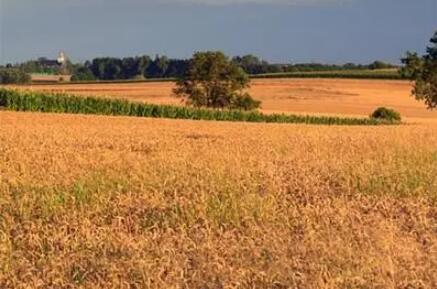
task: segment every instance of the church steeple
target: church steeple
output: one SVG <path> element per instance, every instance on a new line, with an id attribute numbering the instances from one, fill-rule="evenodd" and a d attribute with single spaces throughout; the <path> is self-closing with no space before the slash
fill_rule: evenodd
<path id="1" fill-rule="evenodd" d="M 57 59 L 58 64 L 63 65 L 66 63 L 67 59 L 66 55 L 65 55 L 64 51 L 60 51 L 59 55 Z"/>

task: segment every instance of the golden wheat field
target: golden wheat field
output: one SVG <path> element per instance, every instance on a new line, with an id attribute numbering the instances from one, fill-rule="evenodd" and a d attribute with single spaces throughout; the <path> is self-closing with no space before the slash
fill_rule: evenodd
<path id="1" fill-rule="evenodd" d="M 201 289 L 234 288 L 437 288 L 437 126 L 435 121 L 398 126 L 356 127 L 233 123 L 7 112 L 0 112 L 0 288 L 196 288 Z"/>
<path id="2" fill-rule="evenodd" d="M 432 112 L 425 109 L 424 104 L 416 101 L 411 95 L 412 86 L 410 82 L 406 81 L 380 80 L 323 79 L 254 79 L 250 91 L 254 98 L 262 101 L 262 107 L 264 112 L 307 113 L 342 115 L 354 115 L 367 116 L 379 106 L 386 106 L 398 110 L 404 117 L 413 118 L 437 118 L 437 111 Z M 52 91 L 83 95 L 92 95 L 125 98 L 130 100 L 161 104 L 180 104 L 182 100 L 175 97 L 172 92 L 174 84 L 170 82 L 150 83 L 103 84 L 65 85 L 36 85 L 26 88 L 33 90 Z"/>

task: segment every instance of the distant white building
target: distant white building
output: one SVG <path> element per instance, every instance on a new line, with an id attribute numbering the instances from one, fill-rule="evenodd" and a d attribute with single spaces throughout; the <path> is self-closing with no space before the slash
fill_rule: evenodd
<path id="1" fill-rule="evenodd" d="M 41 74 L 35 73 L 37 74 L 32 75 L 32 81 L 36 82 L 40 81 L 41 82 L 51 82 L 66 81 L 70 81 L 71 77 L 71 73 L 68 69 L 68 58 L 64 51 L 60 51 L 58 57 L 55 59 L 50 59 L 43 57 L 39 58 L 36 62 L 40 70 L 45 72 Z"/>
<path id="2" fill-rule="evenodd" d="M 64 68 L 67 63 L 68 59 L 66 55 L 62 50 L 59 54 L 57 59 L 56 60 L 44 58 L 44 57 L 38 59 L 39 64 L 46 67 L 53 68 Z"/>
<path id="3" fill-rule="evenodd" d="M 67 61 L 67 58 L 64 52 L 65 51 L 61 51 L 59 54 L 58 59 L 57 57 L 57 61 L 59 65 L 65 65 Z"/>

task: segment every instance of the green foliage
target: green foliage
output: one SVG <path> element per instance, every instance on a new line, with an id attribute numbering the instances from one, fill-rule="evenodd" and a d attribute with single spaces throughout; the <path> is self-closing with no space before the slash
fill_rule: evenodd
<path id="1" fill-rule="evenodd" d="M 257 111 L 225 110 L 216 110 L 168 105 L 159 105 L 130 102 L 124 100 L 73 96 L 62 94 L 50 94 L 35 92 L 27 92 L 5 89 L 0 89 L 0 106 L 13 111 L 27 111 L 61 113 L 109 115 L 118 116 L 127 116 L 176 119 L 206 120 L 223 121 L 235 121 L 273 123 L 295 123 L 329 125 L 383 125 L 396 124 L 399 122 L 369 118 L 350 118 L 296 115 L 276 114 L 264 114 Z"/>
<path id="2" fill-rule="evenodd" d="M 418 78 L 418 77 L 423 66 L 423 59 L 415 52 L 409 52 L 409 50 L 406 54 L 405 58 L 401 59 L 401 60 L 404 65 L 400 70 L 400 74 L 405 78 L 414 79 Z"/>
<path id="3" fill-rule="evenodd" d="M 282 67 L 278 65 L 269 64 L 267 61 L 261 60 L 256 56 L 250 54 L 240 57 L 242 56 L 237 56 L 232 59 L 232 62 L 239 66 L 247 73 L 252 75 L 270 73 L 275 73 L 282 72 L 284 71 L 280 68 Z"/>
<path id="4" fill-rule="evenodd" d="M 381 69 L 389 69 L 396 68 L 396 66 L 392 65 L 392 64 L 376 60 L 378 61 L 375 61 L 369 65 L 368 64 L 368 68 L 372 70 Z"/>
<path id="5" fill-rule="evenodd" d="M 349 70 L 327 71 L 303 72 L 279 73 L 272 73 L 253 75 L 248 76 L 251 79 L 264 79 L 287 78 L 324 78 L 359 79 L 384 79 L 391 80 L 410 79 L 412 76 L 401 75 L 397 69 L 391 69 L 389 70 Z M 95 81 L 91 80 L 74 80 L 72 81 L 83 83 L 120 83 L 143 82 L 172 82 L 178 80 L 175 78 L 148 78 L 144 79 L 140 77 L 130 79 L 106 80 L 95 79 Z M 170 61 L 169 72 L 174 76 L 181 75 L 183 70 L 177 71 L 180 67 L 177 65 L 172 65 Z"/>
<path id="6" fill-rule="evenodd" d="M 189 60 L 183 59 L 175 59 L 157 55 L 154 59 L 147 55 L 121 58 L 109 57 L 101 57 L 82 63 L 72 64 L 68 58 L 64 65 L 50 64 L 52 61 L 45 58 L 40 58 L 37 60 L 32 60 L 12 66 L 32 74 L 51 74 L 55 75 L 60 74 L 73 74 L 73 81 L 88 81 L 92 80 L 90 73 L 82 71 L 80 74 L 77 70 L 81 68 L 91 71 L 94 79 L 99 80 L 112 81 L 127 80 L 145 78 L 180 78 L 186 73 L 189 64 Z M 322 75 L 319 77 L 346 77 L 350 74 L 349 78 L 369 78 L 364 71 L 371 70 L 391 69 L 396 70 L 396 66 L 391 64 L 378 61 L 366 65 L 351 63 L 347 63 L 342 65 L 317 63 L 299 63 L 295 64 L 285 63 L 276 64 L 263 60 L 252 54 L 241 56 L 236 56 L 232 58 L 232 63 L 241 68 L 248 74 L 253 76 L 269 74 L 284 74 L 284 77 L 318 77 L 315 75 L 308 76 L 304 73 L 315 73 L 328 72 L 332 75 Z M 294 75 L 288 76 L 289 72 Z M 374 78 L 385 78 L 383 76 Z M 339 71 L 343 73 L 340 76 Z"/>
<path id="7" fill-rule="evenodd" d="M 92 81 L 96 79 L 94 75 L 90 69 L 88 67 L 84 66 L 79 66 L 77 67 L 76 67 L 73 74 L 71 78 L 71 81 Z"/>
<path id="8" fill-rule="evenodd" d="M 414 53 L 407 52 L 407 56 L 401 61 L 406 65 L 401 71 L 402 74 L 410 77 L 415 80 L 415 86 L 413 92 L 417 100 L 425 102 L 429 109 L 433 109 L 437 107 L 437 30 L 434 35 L 430 40 L 432 45 L 427 48 L 427 54 L 421 57 Z"/>
<path id="9" fill-rule="evenodd" d="M 377 109 L 372 113 L 371 118 L 378 119 L 386 120 L 388 121 L 399 122 L 401 121 L 401 117 L 400 113 L 392 109 L 389 109 L 384 107 L 380 107 Z"/>
<path id="10" fill-rule="evenodd" d="M 40 74 L 59 75 L 57 74 L 67 75 L 73 73 L 75 65 L 67 58 L 65 65 L 61 65 L 55 62 L 55 64 L 51 65 L 47 64 L 47 62 L 53 62 L 44 57 L 42 57 L 36 60 L 30 60 L 20 64 L 16 67 L 27 73 L 32 74 Z"/>
<path id="11" fill-rule="evenodd" d="M 45 58 L 41 58 L 37 60 L 30 60 L 20 64 L 19 68 L 27 73 L 48 74 L 52 75 L 54 74 L 58 74 L 59 72 L 57 68 L 47 66 L 42 64 L 42 62 L 48 60 Z"/>
<path id="12" fill-rule="evenodd" d="M 366 65 L 352 63 L 348 63 L 341 65 L 333 64 L 311 63 L 283 64 L 272 64 L 253 55 L 249 54 L 244 56 L 237 56 L 232 59 L 232 61 L 241 67 L 248 73 L 252 75 L 280 73 L 294 73 L 323 72 L 350 71 L 375 70 L 384 69 L 396 69 L 398 66 L 380 61 L 375 61 L 370 64 Z"/>
<path id="13" fill-rule="evenodd" d="M 113 80 L 147 78 L 162 78 L 179 76 L 183 74 L 186 69 L 188 62 L 187 60 L 169 59 L 164 56 L 156 56 L 153 61 L 149 56 L 145 55 L 146 56 L 119 58 L 111 58 L 107 57 L 103 58 L 96 58 L 91 61 L 93 62 L 87 62 L 83 65 L 91 71 L 95 78 L 99 80 Z"/>
<path id="14" fill-rule="evenodd" d="M 31 79 L 30 75 L 21 70 L 17 69 L 7 68 L 5 69 L 0 69 L 0 84 L 24 84 L 28 83 L 32 80 Z"/>
<path id="15" fill-rule="evenodd" d="M 250 79 L 246 73 L 221 52 L 196 52 L 190 61 L 188 69 L 183 77 L 177 81 L 177 86 L 174 90 L 175 94 L 186 99 L 188 103 L 197 107 L 227 108 L 246 109 L 254 109 L 259 107 L 260 102 L 254 101 L 244 90 L 249 87 Z"/>
<path id="16" fill-rule="evenodd" d="M 147 68 L 145 72 L 145 76 L 148 77 L 157 77 L 159 78 L 166 77 L 166 73 L 169 66 L 170 60 L 165 56 L 161 56 L 157 55 L 152 63 L 151 61 L 150 64 Z"/>
<path id="17" fill-rule="evenodd" d="M 261 104 L 261 102 L 253 99 L 248 93 L 244 93 L 242 94 L 238 94 L 233 101 L 233 104 L 231 108 L 235 109 L 252 110 L 259 108 Z"/>

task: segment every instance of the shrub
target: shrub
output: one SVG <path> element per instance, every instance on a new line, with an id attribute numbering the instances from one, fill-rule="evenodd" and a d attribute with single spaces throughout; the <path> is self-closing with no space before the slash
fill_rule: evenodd
<path id="1" fill-rule="evenodd" d="M 23 84 L 28 83 L 32 80 L 31 79 L 30 75 L 21 70 L 17 69 L 7 68 L 5 69 L 0 69 L 0 84 Z"/>
<path id="2" fill-rule="evenodd" d="M 400 113 L 392 109 L 390 109 L 383 107 L 381 107 L 377 109 L 372 113 L 371 118 L 384 120 L 391 121 L 401 121 L 401 117 Z"/>

